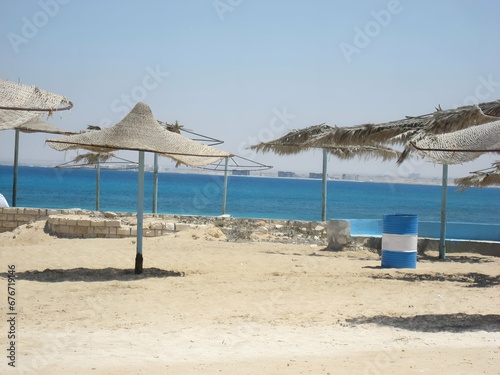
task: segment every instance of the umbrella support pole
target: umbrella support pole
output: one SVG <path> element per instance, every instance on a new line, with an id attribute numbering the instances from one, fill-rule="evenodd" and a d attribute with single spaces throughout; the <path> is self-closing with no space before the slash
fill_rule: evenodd
<path id="1" fill-rule="evenodd" d="M 18 171 L 18 166 L 19 144 L 19 130 L 15 129 L 15 145 L 14 158 L 13 177 L 13 181 L 12 202 L 12 207 L 17 207 L 17 193 Z"/>
<path id="2" fill-rule="evenodd" d="M 442 176 L 442 195 L 441 216 L 440 231 L 439 254 L 439 259 L 446 259 L 446 225 L 447 195 L 448 171 L 448 165 L 443 163 Z"/>
<path id="3" fill-rule="evenodd" d="M 136 255 L 135 262 L 135 274 L 142 274 L 143 272 L 143 258 L 142 254 L 137 253 Z"/>
<path id="4" fill-rule="evenodd" d="M 222 211 L 222 215 L 226 214 L 227 191 L 228 177 L 228 157 L 226 157 L 225 160 L 224 178 L 223 187 L 223 192 Z"/>
<path id="5" fill-rule="evenodd" d="M 137 220 L 137 233 L 136 250 L 135 270 L 135 274 L 141 274 L 143 271 L 143 258 L 142 254 L 143 236 L 143 214 L 144 192 L 144 151 L 139 151 L 139 158 L 138 197 Z"/>
<path id="6" fill-rule="evenodd" d="M 96 165 L 96 207 L 96 211 L 100 211 L 100 173 L 101 173 L 100 169 L 100 165 L 99 156 L 101 155 L 98 155 L 98 159 Z"/>
<path id="7" fill-rule="evenodd" d="M 153 183 L 153 198 L 152 213 L 155 214 L 157 213 L 158 190 L 158 168 L 159 170 L 158 161 L 158 156 L 155 152 L 154 157 L 154 162 Z"/>
<path id="8" fill-rule="evenodd" d="M 327 169 L 328 157 L 327 149 L 323 149 L 323 156 L 322 177 L 322 212 L 321 217 L 322 217 L 321 221 L 326 221 L 326 217 L 327 211 L 326 213 L 327 199 Z"/>

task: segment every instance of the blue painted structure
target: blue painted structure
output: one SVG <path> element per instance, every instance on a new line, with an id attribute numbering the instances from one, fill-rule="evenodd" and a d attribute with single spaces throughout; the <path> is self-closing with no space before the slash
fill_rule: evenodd
<path id="1" fill-rule="evenodd" d="M 447 225 L 447 239 L 454 240 L 464 240 L 493 241 L 500 242 L 500 223 L 485 224 L 469 223 L 459 223 L 449 222 Z M 348 219 L 351 224 L 351 236 L 366 236 L 381 237 L 383 229 L 383 219 Z M 440 222 L 434 221 L 419 221 L 418 226 L 418 237 L 435 238 L 439 239 L 440 235 Z"/>
<path id="2" fill-rule="evenodd" d="M 418 224 L 418 219 L 417 215 L 401 214 L 390 214 L 383 216 L 383 227 L 381 263 L 382 268 L 416 268 L 417 258 L 417 246 Z"/>

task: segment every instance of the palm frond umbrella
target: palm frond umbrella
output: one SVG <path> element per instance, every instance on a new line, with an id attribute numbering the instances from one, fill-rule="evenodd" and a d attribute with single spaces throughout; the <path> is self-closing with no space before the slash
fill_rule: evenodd
<path id="1" fill-rule="evenodd" d="M 42 120 L 38 117 L 35 117 L 19 125 L 14 128 L 15 132 L 14 158 L 13 169 L 13 177 L 12 200 L 12 206 L 15 207 L 17 206 L 17 197 L 18 175 L 19 146 L 19 140 L 20 132 L 25 133 L 43 133 L 65 135 L 73 134 L 73 132 L 63 131 Z"/>
<path id="2" fill-rule="evenodd" d="M 142 240 L 143 234 L 144 169 L 144 152 L 152 152 L 167 157 L 189 166 L 201 167 L 229 156 L 227 152 L 193 141 L 181 135 L 165 130 L 154 117 L 148 105 L 139 102 L 120 122 L 110 128 L 68 136 L 63 138 L 46 140 L 49 146 L 57 150 L 62 151 L 81 148 L 97 152 L 107 152 L 119 150 L 134 150 L 139 151 L 139 179 L 138 184 L 137 233 L 135 267 L 135 273 L 139 274 L 143 272 Z"/>
<path id="3" fill-rule="evenodd" d="M 500 161 L 492 163 L 492 167 L 472 172 L 469 176 L 464 177 L 455 179 L 455 183 L 460 187 L 460 190 L 463 190 L 469 187 L 478 187 L 495 186 L 500 186 Z"/>
<path id="4" fill-rule="evenodd" d="M 417 150 L 416 143 L 423 143 L 424 147 L 429 144 L 436 143 L 436 148 L 453 148 L 457 150 L 461 148 L 460 143 L 469 142 L 473 139 L 481 138 L 483 141 L 488 132 L 494 132 L 495 129 L 479 126 L 495 122 L 499 117 L 485 115 L 479 106 L 468 106 L 455 109 L 443 111 L 439 110 L 428 116 L 422 126 L 411 138 L 406 141 L 404 150 L 397 163 L 401 163 Z M 448 163 L 434 161 L 440 164 L 455 164 L 473 160 L 470 153 L 467 155 L 459 155 L 455 154 L 449 159 L 456 161 Z M 481 130 L 469 130 L 478 127 Z M 463 130 L 463 133 L 456 133 Z M 483 146 L 478 146 L 478 148 L 483 148 Z M 419 155 L 424 155 L 420 151 Z M 432 157 L 432 153 L 427 155 Z M 487 132 L 482 135 L 481 132 Z M 453 133 L 453 135 L 446 135 Z"/>
<path id="5" fill-rule="evenodd" d="M 426 124 L 412 139 L 407 142 L 405 149 L 398 160 L 398 164 L 405 160 L 411 153 L 416 151 L 422 156 L 436 163 L 442 164 L 442 194 L 439 259 L 446 259 L 446 224 L 448 176 L 448 164 L 459 164 L 473 160 L 487 152 L 498 152 L 500 139 L 500 122 L 497 117 L 500 100 L 476 106 L 468 106 L 446 111 L 437 111 Z M 483 113 L 483 107 L 487 114 Z"/>
<path id="6" fill-rule="evenodd" d="M 279 155 L 289 155 L 296 154 L 313 149 L 323 149 L 322 186 L 322 211 L 321 215 L 322 221 L 326 221 L 327 181 L 327 167 L 328 155 L 332 155 L 337 157 L 342 160 L 348 160 L 357 157 L 364 158 L 377 157 L 383 160 L 397 159 L 399 155 L 397 151 L 381 145 L 376 144 L 354 145 L 345 145 L 341 143 L 332 141 L 327 135 L 337 132 L 341 128 L 333 127 L 324 124 L 320 124 L 298 130 L 294 130 L 275 140 L 260 143 L 249 148 L 261 152 L 273 152 Z"/>
<path id="7" fill-rule="evenodd" d="M 482 154 L 489 152 L 500 153 L 500 120 L 470 127 L 448 133 L 436 134 L 424 134 L 410 142 L 411 147 L 416 150 L 419 155 L 439 164 L 460 164 L 474 160 Z"/>
<path id="8" fill-rule="evenodd" d="M 73 103 L 61 95 L 51 93 L 37 87 L 13 82 L 0 78 L 0 130 L 4 130 L 11 129 L 43 114 L 51 115 L 53 112 L 67 110 L 73 107 Z"/>
<path id="9" fill-rule="evenodd" d="M 432 113 L 390 122 L 377 124 L 368 124 L 343 128 L 336 128 L 324 135 L 321 140 L 328 140 L 345 144 L 370 144 L 374 143 L 391 144 L 401 144 L 406 146 L 397 162 L 401 163 L 417 150 L 411 143 L 423 139 L 428 139 L 432 135 L 436 135 L 458 131 L 496 121 L 500 115 L 500 100 L 469 106 L 465 106 L 449 110 L 443 110 L 439 107 Z M 448 164 L 443 163 L 442 184 L 441 226 L 440 243 L 440 258 L 444 260 L 445 254 L 446 208 L 447 190 Z M 461 154 L 464 159 L 472 156 L 465 156 Z"/>

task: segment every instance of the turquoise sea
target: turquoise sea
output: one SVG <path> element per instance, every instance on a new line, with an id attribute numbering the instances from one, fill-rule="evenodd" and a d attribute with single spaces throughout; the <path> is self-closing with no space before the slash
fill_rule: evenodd
<path id="1" fill-rule="evenodd" d="M 333 180 L 328 182 L 327 217 L 331 219 L 381 219 L 384 214 L 400 213 L 417 214 L 420 220 L 440 221 L 441 186 L 385 183 L 355 182 Z M 322 189 L 321 180 L 238 176 L 229 176 L 226 213 L 236 217 L 287 219 L 316 221 L 321 219 L 321 205 Z M 17 206 L 24 207 L 95 209 L 96 171 L 91 169 L 67 169 L 19 166 Z M 158 213 L 198 215 L 220 215 L 222 210 L 223 176 L 205 174 L 159 173 Z M 452 185 L 448 190 L 448 222 L 500 223 L 500 188 L 474 188 L 459 192 Z M 101 170 L 101 211 L 135 212 L 137 208 L 138 171 Z M 12 194 L 12 166 L 0 166 L 0 191 L 11 204 Z M 152 212 L 152 197 L 153 173 L 145 172 L 145 213 Z"/>

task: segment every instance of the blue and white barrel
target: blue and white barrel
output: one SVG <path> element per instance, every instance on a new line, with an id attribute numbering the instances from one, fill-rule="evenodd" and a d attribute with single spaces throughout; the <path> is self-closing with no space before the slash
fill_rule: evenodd
<path id="1" fill-rule="evenodd" d="M 401 214 L 391 214 L 383 216 L 382 251 L 382 268 L 416 268 L 417 256 L 418 228 L 418 219 L 417 215 Z"/>

